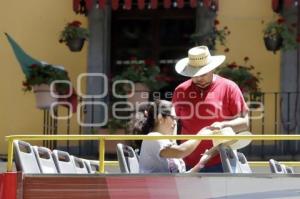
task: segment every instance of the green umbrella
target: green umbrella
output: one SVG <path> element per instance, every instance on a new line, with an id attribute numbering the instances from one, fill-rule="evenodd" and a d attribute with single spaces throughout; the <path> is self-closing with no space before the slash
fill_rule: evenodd
<path id="1" fill-rule="evenodd" d="M 9 34 L 5 33 L 6 36 L 11 46 L 18 61 L 22 69 L 22 70 L 26 77 L 28 77 L 30 74 L 30 70 L 29 66 L 34 65 L 32 64 L 41 65 L 41 62 L 33 58 L 26 53 L 16 42 Z"/>

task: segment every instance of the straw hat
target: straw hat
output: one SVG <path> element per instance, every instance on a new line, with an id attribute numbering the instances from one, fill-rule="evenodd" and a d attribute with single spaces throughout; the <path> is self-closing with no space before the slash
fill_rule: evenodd
<path id="1" fill-rule="evenodd" d="M 249 145 L 250 144 L 252 140 L 213 140 L 213 146 L 215 147 L 219 145 L 219 144 L 223 144 L 228 146 L 234 150 L 240 149 L 245 147 Z M 241 132 L 237 134 L 236 134 L 231 127 L 228 127 L 224 128 L 219 131 L 214 132 L 213 135 L 252 135 L 252 133 L 247 131 Z"/>
<path id="2" fill-rule="evenodd" d="M 200 76 L 205 74 L 211 71 L 221 65 L 225 59 L 225 55 L 211 56 L 209 51 L 207 47 L 205 46 L 196 46 L 198 47 L 191 48 L 188 52 L 188 57 L 184 58 L 180 60 L 176 63 L 175 68 L 176 72 L 184 76 L 191 77 Z"/>

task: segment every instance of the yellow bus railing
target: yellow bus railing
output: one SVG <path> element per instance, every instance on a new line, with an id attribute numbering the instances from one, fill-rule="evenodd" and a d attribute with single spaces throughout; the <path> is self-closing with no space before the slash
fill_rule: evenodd
<path id="1" fill-rule="evenodd" d="M 300 135 L 231 135 L 233 136 L 223 135 L 162 135 L 158 136 L 148 135 L 11 135 L 5 137 L 8 142 L 7 172 L 12 171 L 13 167 L 13 141 L 16 140 L 32 141 L 51 140 L 95 140 L 99 141 L 99 172 L 104 173 L 105 159 L 105 141 L 112 140 L 154 140 L 163 139 L 186 140 L 190 139 L 199 140 L 252 140 L 300 140 Z M 285 164 L 293 166 L 300 166 L 299 162 L 284 162 Z M 251 164 L 259 166 L 259 165 L 264 166 L 268 163 L 265 162 L 254 162 Z"/>

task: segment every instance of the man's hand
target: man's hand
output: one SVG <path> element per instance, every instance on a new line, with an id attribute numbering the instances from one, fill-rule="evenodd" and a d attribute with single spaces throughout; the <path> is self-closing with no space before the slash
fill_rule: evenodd
<path id="1" fill-rule="evenodd" d="M 222 122 L 215 122 L 208 127 L 210 130 L 220 130 L 225 127 L 225 124 Z"/>
<path id="2" fill-rule="evenodd" d="M 213 131 L 208 127 L 204 127 L 206 128 L 202 128 L 197 134 L 198 135 L 213 135 Z"/>

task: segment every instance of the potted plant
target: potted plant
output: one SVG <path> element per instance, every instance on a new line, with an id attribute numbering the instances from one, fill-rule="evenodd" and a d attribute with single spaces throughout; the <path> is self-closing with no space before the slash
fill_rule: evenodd
<path id="1" fill-rule="evenodd" d="M 34 91 L 36 99 L 36 104 L 37 108 L 42 109 L 48 109 L 52 106 L 50 105 L 58 100 L 56 97 L 52 95 L 50 89 L 51 89 L 50 85 L 53 81 L 58 80 L 64 80 L 69 81 L 68 75 L 66 71 L 60 68 L 58 68 L 48 64 L 34 64 L 29 67 L 30 68 L 30 72 L 23 83 L 23 91 Z M 59 95 L 63 95 L 68 93 L 70 88 L 69 89 L 69 84 L 63 83 L 56 83 L 53 93 Z"/>
<path id="2" fill-rule="evenodd" d="M 264 37 L 264 42 L 267 50 L 275 52 L 280 49 L 287 50 L 295 49 L 297 46 L 296 36 L 295 25 L 291 25 L 287 24 L 283 18 L 279 18 L 275 21 L 272 21 L 268 23 L 263 31 Z"/>
<path id="3" fill-rule="evenodd" d="M 157 91 L 166 85 L 164 82 L 158 80 L 158 76 L 160 72 L 160 68 L 151 60 L 142 60 L 138 61 L 136 58 L 132 58 L 129 66 L 125 68 L 122 72 L 114 77 L 113 81 L 121 80 L 125 80 L 129 81 L 134 84 L 134 90 L 131 90 L 132 87 L 128 84 L 126 84 L 121 87 L 117 87 L 117 92 L 123 94 L 127 94 L 131 96 L 126 100 L 134 105 L 147 101 L 148 101 L 149 93 L 151 91 Z"/>
<path id="4" fill-rule="evenodd" d="M 206 34 L 195 33 L 191 35 L 191 39 L 194 44 L 197 45 L 206 45 L 211 50 L 215 50 L 216 48 L 216 44 L 218 43 L 225 48 L 225 52 L 228 52 L 228 49 L 226 44 L 227 38 L 230 34 L 231 33 L 228 27 L 227 26 L 221 27 L 220 26 L 220 21 L 216 19 L 215 21 L 214 19 L 214 25 L 211 31 Z"/>
<path id="5" fill-rule="evenodd" d="M 236 82 L 243 94 L 246 101 L 260 101 L 261 94 L 260 92 L 259 83 L 261 79 L 260 74 L 260 72 L 258 72 L 254 73 L 254 69 L 255 69 L 253 65 L 248 66 L 249 57 L 245 57 L 244 60 L 245 61 L 245 65 L 241 65 L 234 63 L 236 62 L 229 63 L 225 66 L 223 67 L 219 67 L 216 72 L 221 76 Z"/>
<path id="6" fill-rule="evenodd" d="M 89 31 L 85 28 L 81 27 L 81 22 L 79 21 L 74 21 L 70 23 L 67 23 L 64 29 L 61 33 L 59 41 L 61 43 L 66 43 L 66 44 L 69 48 L 71 51 L 76 52 L 81 50 L 84 44 L 84 42 L 89 36 Z"/>

